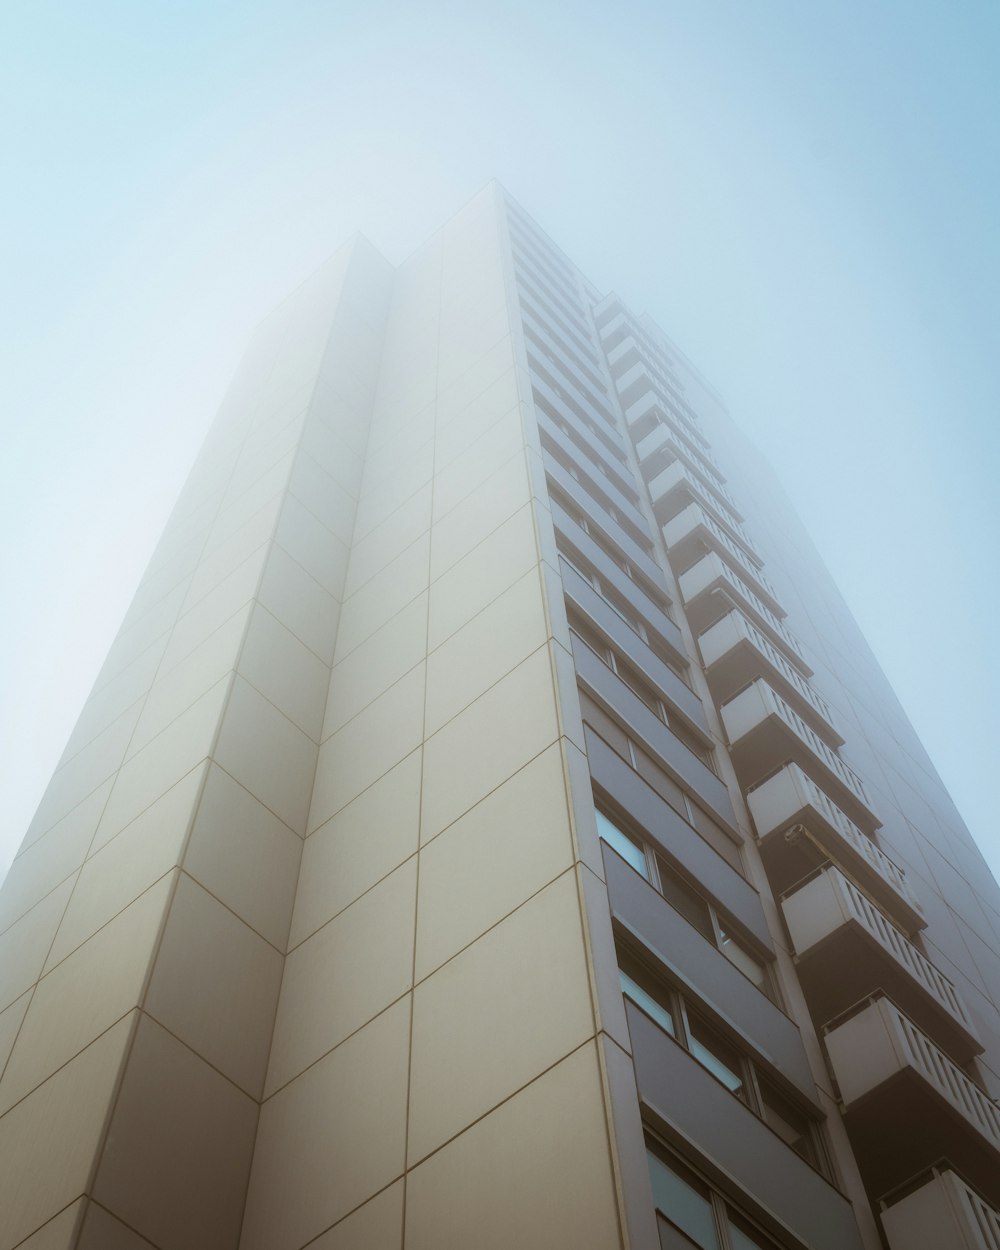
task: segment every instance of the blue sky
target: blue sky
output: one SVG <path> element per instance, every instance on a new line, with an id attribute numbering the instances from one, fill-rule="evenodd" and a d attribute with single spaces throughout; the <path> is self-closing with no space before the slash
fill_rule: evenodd
<path id="1" fill-rule="evenodd" d="M 7 2 L 0 17 L 0 96 L 6 193 L 0 205 L 0 260 L 6 279 L 0 329 L 4 454 L 0 462 L 0 583 L 9 592 L 0 624 L 0 714 L 6 825 L 0 832 L 0 873 L 17 847 L 254 322 L 359 227 L 396 262 L 489 179 L 497 176 L 599 285 L 654 315 L 726 397 L 734 415 L 771 457 L 971 828 L 1000 868 L 1000 835 L 991 780 L 1000 739 L 997 647 L 1000 436 L 1000 232 L 1000 107 L 995 86 L 1000 10 L 994 3 L 726 0 L 553 4 L 222 2 Z"/>

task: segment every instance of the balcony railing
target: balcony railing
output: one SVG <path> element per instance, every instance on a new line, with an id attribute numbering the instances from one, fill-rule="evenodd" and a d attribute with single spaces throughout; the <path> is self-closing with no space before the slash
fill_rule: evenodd
<path id="1" fill-rule="evenodd" d="M 934 1171 L 924 1185 L 910 1191 L 902 1200 L 882 1208 L 881 1220 L 891 1250 L 1000 1250 L 1000 1213 L 949 1168 Z"/>
<path id="2" fill-rule="evenodd" d="M 672 549 L 696 535 L 718 551 L 722 558 L 735 565 L 740 575 L 751 582 L 756 592 L 768 602 L 771 610 L 780 616 L 785 615 L 776 591 L 758 566 L 700 504 L 692 502 L 663 527 L 663 534 L 668 549 Z"/>
<path id="3" fill-rule="evenodd" d="M 673 406 L 669 405 L 655 391 L 647 391 L 638 398 L 627 404 L 623 402 L 623 409 L 630 429 L 638 422 L 652 413 L 665 425 L 675 430 L 704 465 L 706 474 L 712 479 L 724 480 L 715 457 L 705 441 L 693 433 L 688 422 L 682 421 L 677 416 Z"/>
<path id="4" fill-rule="evenodd" d="M 722 705 L 720 711 L 730 742 L 734 745 L 769 720 L 776 720 L 800 743 L 806 747 L 813 758 L 874 818 L 874 813 L 862 782 L 858 776 L 812 729 L 793 708 L 762 679 L 758 679 L 734 699 Z"/>
<path id="5" fill-rule="evenodd" d="M 827 703 L 770 640 L 740 610 L 734 609 L 699 636 L 698 643 L 706 669 L 710 669 L 734 654 L 737 650 L 749 647 L 766 669 L 765 673 L 755 672 L 754 676 L 763 675 L 784 684 L 791 696 L 802 701 L 805 715 L 816 720 L 816 728 L 834 745 L 840 745 L 844 740 L 835 727 L 832 711 Z M 753 667 L 759 670 L 761 664 L 757 663 Z"/>
<path id="6" fill-rule="evenodd" d="M 797 764 L 788 763 L 766 781 L 748 792 L 747 800 L 760 841 L 802 823 L 833 859 L 845 865 L 854 876 L 863 880 L 870 893 L 911 932 L 925 925 L 920 902 L 910 886 L 904 871 L 869 838 Z"/>
<path id="7" fill-rule="evenodd" d="M 682 461 L 679 457 L 649 481 L 648 488 L 654 505 L 674 491 L 684 487 L 699 500 L 730 533 L 752 553 L 753 549 L 752 541 L 741 523 L 727 505 L 721 502 Z"/>
<path id="8" fill-rule="evenodd" d="M 893 961 L 896 974 L 901 969 L 921 993 L 930 997 L 932 1010 L 946 1014 L 949 1027 L 956 1026 L 976 1051 L 981 1049 L 974 1024 L 955 986 L 839 869 L 830 865 L 784 898 L 782 906 L 795 954 L 802 957 L 840 930 L 853 926 L 886 957 Z M 846 984 L 856 980 L 861 971 L 856 968 L 844 970 L 843 979 Z M 882 988 L 890 988 L 883 981 Z"/>
<path id="9" fill-rule="evenodd" d="M 787 648 L 788 653 L 806 675 L 812 675 L 812 670 L 807 663 L 802 645 L 787 627 L 739 575 L 714 552 L 710 552 L 679 577 L 679 583 L 685 603 L 690 603 L 704 593 L 717 588 L 723 589 L 742 607 L 746 608 L 758 618 L 758 622 L 778 644 Z"/>
<path id="10" fill-rule="evenodd" d="M 908 1071 L 927 1086 L 942 1100 L 995 1152 L 1000 1156 L 1000 1107 L 906 1016 L 886 998 L 880 997 L 826 1033 L 826 1045 L 844 1104 L 848 1109 L 866 1094 L 898 1073 Z"/>

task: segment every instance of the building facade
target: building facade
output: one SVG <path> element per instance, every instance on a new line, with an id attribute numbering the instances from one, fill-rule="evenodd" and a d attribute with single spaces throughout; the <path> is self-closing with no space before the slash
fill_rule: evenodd
<path id="1" fill-rule="evenodd" d="M 784 1250 L 999 1250 L 1000 1228 L 1000 894 L 850 615 L 774 481 L 705 381 L 655 325 L 594 288 L 494 183 L 397 269 L 358 236 L 261 325 L 202 450 L 0 895 L 0 1250 Z"/>

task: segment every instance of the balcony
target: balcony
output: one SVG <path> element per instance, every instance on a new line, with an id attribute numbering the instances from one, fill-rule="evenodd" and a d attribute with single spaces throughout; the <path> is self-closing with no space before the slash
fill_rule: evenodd
<path id="1" fill-rule="evenodd" d="M 536 358 L 541 353 L 529 353 L 529 367 L 533 389 L 541 394 L 549 405 L 572 424 L 581 423 L 589 428 L 604 445 L 606 454 L 610 454 L 613 463 L 617 462 L 619 472 L 623 471 L 627 463 L 624 445 L 615 427 L 602 415 L 566 390 L 549 369 Z"/>
<path id="2" fill-rule="evenodd" d="M 760 557 L 751 558 L 708 513 L 700 504 L 692 502 L 663 526 L 664 539 L 673 563 L 678 563 L 681 568 L 694 562 L 706 546 L 719 554 L 721 558 L 732 566 L 741 578 L 747 581 L 759 597 L 763 599 L 772 612 L 780 617 L 785 615 L 776 591 L 755 561 Z"/>
<path id="3" fill-rule="evenodd" d="M 708 442 L 697 427 L 693 419 L 683 412 L 686 402 L 681 394 L 668 382 L 657 377 L 655 371 L 647 362 L 643 354 L 638 361 L 618 374 L 615 379 L 618 394 L 624 409 L 628 410 L 648 395 L 655 397 L 663 404 L 669 406 L 683 424 L 686 432 L 712 460 Z M 612 354 L 623 364 L 627 344 L 623 342 Z"/>
<path id="4" fill-rule="evenodd" d="M 754 592 L 747 583 L 714 553 L 710 552 L 680 576 L 678 581 L 693 630 L 699 632 L 718 619 L 720 592 L 725 601 L 736 605 L 753 617 L 756 622 L 806 676 L 811 676 L 813 671 L 806 661 L 803 646 L 786 626 Z"/>
<path id="5" fill-rule="evenodd" d="M 826 1046 L 845 1110 L 845 1118 L 861 1173 L 870 1194 L 875 1199 L 947 1157 L 992 1204 L 1000 1203 L 1000 1107 L 954 1062 L 886 997 L 878 997 L 826 1032 Z"/>
<path id="6" fill-rule="evenodd" d="M 800 764 L 812 774 L 818 769 L 825 785 L 831 785 L 834 801 L 846 808 L 848 815 L 869 832 L 880 825 L 859 777 L 767 682 L 758 678 L 736 697 L 721 706 L 720 712 L 731 746 L 734 766 L 744 787 L 752 786 L 789 761 Z"/>
<path id="7" fill-rule="evenodd" d="M 870 896 L 908 933 L 913 933 L 926 925 L 921 906 L 902 869 L 851 821 L 818 785 L 797 764 L 787 764 L 761 785 L 749 791 L 747 800 L 762 849 L 769 861 L 788 852 L 785 834 L 800 825 L 826 854 L 863 885 Z"/>
<path id="8" fill-rule="evenodd" d="M 751 558 L 757 558 L 752 542 L 743 526 L 726 504 L 720 501 L 685 464 L 679 457 L 654 476 L 647 484 L 654 507 L 661 505 L 656 514 L 666 517 L 672 501 L 691 497 L 702 505 L 727 531 L 734 540 L 740 544 Z"/>
<path id="9" fill-rule="evenodd" d="M 556 429 L 593 453 L 590 459 L 606 468 L 608 477 L 617 483 L 621 489 L 629 491 L 634 489 L 634 482 L 625 462 L 613 454 L 606 440 L 587 423 L 573 413 L 554 390 L 541 380 L 533 379 L 532 389 L 536 415 L 540 428 Z M 559 423 L 564 423 L 572 433 L 568 435 L 563 432 Z"/>
<path id="10" fill-rule="evenodd" d="M 782 900 L 782 908 L 798 963 L 799 976 L 812 1013 L 819 1023 L 830 1019 L 880 989 L 906 1010 L 912 1021 L 959 1059 L 968 1059 L 983 1050 L 972 1020 L 954 985 L 836 866 L 829 865 Z"/>
<path id="11" fill-rule="evenodd" d="M 740 610 L 734 609 L 699 636 L 698 642 L 709 683 L 717 700 L 723 703 L 758 677 L 763 677 L 788 700 L 819 735 L 832 747 L 840 746 L 845 741 L 835 727 L 831 708 L 774 644 Z"/>
<path id="12" fill-rule="evenodd" d="M 1000 1213 L 950 1169 L 933 1170 L 931 1177 L 917 1189 L 911 1187 L 904 1198 L 883 1207 L 881 1221 L 891 1250 L 1000 1250 Z"/>

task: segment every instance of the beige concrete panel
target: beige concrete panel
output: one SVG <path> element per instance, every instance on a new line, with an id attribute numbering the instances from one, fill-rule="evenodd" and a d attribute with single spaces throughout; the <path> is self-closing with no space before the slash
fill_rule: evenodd
<path id="1" fill-rule="evenodd" d="M 228 577 L 230 573 L 267 543 L 272 537 L 281 506 L 281 496 L 274 496 L 233 534 L 218 543 L 214 549 L 203 556 L 191 581 L 184 606 L 186 612 Z"/>
<path id="2" fill-rule="evenodd" d="M 425 732 L 430 735 L 513 669 L 547 640 L 547 628 L 540 577 L 536 567 L 524 576 L 451 636 L 427 658 L 427 700 Z"/>
<path id="3" fill-rule="evenodd" d="M 561 745 L 569 781 L 570 800 L 576 844 L 576 855 L 598 879 L 604 880 L 604 866 L 600 840 L 597 830 L 590 770 L 586 754 L 564 738 Z"/>
<path id="4" fill-rule="evenodd" d="M 23 840 L 18 854 L 23 855 L 43 837 L 49 833 L 60 829 L 59 838 L 76 836 L 69 832 L 69 827 L 78 828 L 86 827 L 92 837 L 96 829 L 116 778 L 110 777 L 79 803 L 66 815 L 59 820 L 51 824 L 46 823 L 41 808 L 33 820 Z"/>
<path id="5" fill-rule="evenodd" d="M 613 1157 L 617 1163 L 631 1250 L 660 1250 L 660 1244 L 634 1070 L 630 1055 L 605 1036 L 600 1039 L 601 1055 L 607 1082 L 614 1139 Z"/>
<path id="6" fill-rule="evenodd" d="M 168 671 L 209 637 L 254 597 L 261 578 L 262 555 L 267 548 L 261 547 L 194 607 L 187 611 L 177 620 L 163 657 L 162 670 Z"/>
<path id="7" fill-rule="evenodd" d="M 292 951 L 286 960 L 266 1086 L 268 1096 L 355 1032 L 411 987 L 417 862 L 412 858 Z M 359 961 L 363 952 L 363 969 Z"/>
<path id="8" fill-rule="evenodd" d="M 26 1240 L 19 1243 L 18 1250 L 76 1250 L 77 1245 L 76 1234 L 87 1200 L 82 1197 L 67 1207 Z M 117 1250 L 112 1246 L 107 1250 Z"/>
<path id="9" fill-rule="evenodd" d="M 362 485 L 362 495 L 372 486 L 379 485 L 399 471 L 401 466 L 414 463 L 425 469 L 428 479 L 433 471 L 434 457 L 435 411 L 433 404 L 428 404 L 424 411 L 407 417 L 394 407 L 387 418 L 372 420 L 371 441 L 366 452 Z"/>
<path id="10" fill-rule="evenodd" d="M 414 599 L 335 666 L 330 675 L 323 730 L 323 740 L 344 726 L 424 658 L 426 651 L 428 596 L 425 592 Z"/>
<path id="11" fill-rule="evenodd" d="M 72 889 L 73 881 L 68 879 L 38 903 L 0 936 L 0 1009 L 6 1008 L 34 984 L 39 975 Z"/>
<path id="12" fill-rule="evenodd" d="M 31 994 L 29 990 L 0 1012 L 0 1072 L 2 1072 L 6 1064 L 30 1002 Z"/>
<path id="13" fill-rule="evenodd" d="M 227 542 L 264 509 L 271 507 L 284 498 L 286 483 L 281 474 L 265 473 L 255 483 L 234 497 L 230 496 L 213 521 L 204 555 L 209 555 L 221 544 Z"/>
<path id="14" fill-rule="evenodd" d="M 421 765 L 421 752 L 418 748 L 306 839 L 302 852 L 289 944 L 294 947 L 396 868 L 418 848 Z"/>
<path id="15" fill-rule="evenodd" d="M 438 398 L 439 419 L 442 425 L 459 417 L 466 407 L 478 408 L 488 394 L 490 402 L 501 405 L 501 410 L 510 409 L 517 401 L 512 376 L 515 361 L 512 340 L 508 335 L 483 354 L 451 384 L 441 389 Z M 505 396 L 509 402 L 502 403 Z"/>
<path id="16" fill-rule="evenodd" d="M 422 849 L 419 879 L 416 974 L 419 981 L 571 866 L 573 861 L 562 759 L 558 744 L 552 745 Z"/>
<path id="17" fill-rule="evenodd" d="M 113 839 L 92 854 L 85 864 L 61 922 L 46 964 L 50 969 L 179 863 L 184 843 L 195 810 L 205 768 L 201 766 L 194 769 Z"/>
<path id="18" fill-rule="evenodd" d="M 425 742 L 421 834 L 424 842 L 450 824 L 558 738 L 558 731 L 548 649 L 542 647 Z"/>
<path id="19" fill-rule="evenodd" d="M 357 522 L 354 537 L 355 542 L 368 535 L 388 518 L 405 502 L 429 483 L 433 474 L 433 441 L 428 439 L 423 446 L 408 455 L 400 451 L 396 451 L 387 467 L 378 473 L 365 473 L 358 505 Z"/>
<path id="20" fill-rule="evenodd" d="M 433 650 L 538 563 L 538 556 L 531 506 L 526 504 L 433 583 L 430 592 L 428 645 Z"/>
<path id="21" fill-rule="evenodd" d="M 289 483 L 289 493 L 297 499 L 343 544 L 350 545 L 354 528 L 356 500 L 308 455 L 300 451 L 296 459 Z"/>
<path id="22" fill-rule="evenodd" d="M 577 865 L 577 873 L 583 895 L 588 930 L 590 966 L 595 995 L 597 1028 L 607 1033 L 627 1052 L 632 1052 L 620 983 L 619 970 L 606 884 L 582 865 Z"/>
<path id="23" fill-rule="evenodd" d="M 111 647 L 95 683 L 95 690 L 100 689 L 109 681 L 118 675 L 147 649 L 162 638 L 173 626 L 186 592 L 186 585 L 182 584 L 126 630 L 119 631 Z"/>
<path id="24" fill-rule="evenodd" d="M 0 1084 L 0 1114 L 29 1093 L 139 1004 L 148 966 L 152 958 L 171 889 L 171 879 L 166 876 L 39 981 Z"/>
<path id="25" fill-rule="evenodd" d="M 271 551 L 261 580 L 258 597 L 260 602 L 316 655 L 327 664 L 331 662 L 337 630 L 339 607 L 338 601 L 304 568 L 276 545 Z"/>
<path id="26" fill-rule="evenodd" d="M 44 794 L 36 819 L 44 812 L 48 815 L 48 827 L 69 813 L 119 768 L 142 707 L 140 699 L 54 774 Z"/>
<path id="27" fill-rule="evenodd" d="M 484 361 L 490 360 L 492 371 L 485 375 L 489 381 L 501 370 L 508 368 L 513 362 L 513 354 L 509 347 L 509 317 L 505 308 L 496 309 L 494 304 L 488 315 L 461 323 L 441 337 L 438 382 L 440 389 L 446 391 L 454 384 L 459 382 L 469 371 L 480 369 Z M 467 288 L 463 293 L 463 303 L 468 307 L 475 305 L 478 299 L 475 291 Z M 500 364 L 493 363 L 498 353 Z"/>
<path id="28" fill-rule="evenodd" d="M 602 1092 L 593 1043 L 574 1053 L 417 1167 L 408 1177 L 405 1238 L 407 1250 L 531 1250 L 550 1250 L 561 1245 L 580 1250 L 614 1250 L 621 1246 Z"/>
<path id="29" fill-rule="evenodd" d="M 309 1244 L 309 1250 L 398 1250 L 402 1243 L 403 1207 L 403 1181 L 399 1180 L 367 1202 L 328 1231 Z"/>
<path id="30" fill-rule="evenodd" d="M 182 874 L 169 914 L 145 1002 L 147 1012 L 255 1099 L 260 1097 L 267 1065 L 272 1026 L 282 975 L 282 955 L 184 873 Z"/>
<path id="31" fill-rule="evenodd" d="M 93 1189 L 94 1198 L 162 1250 L 236 1250 L 258 1110 L 257 1104 L 144 1014 L 140 1019 Z"/>
<path id="32" fill-rule="evenodd" d="M 337 635 L 335 659 L 338 663 L 362 642 L 393 617 L 428 586 L 430 534 L 426 532 L 346 600 L 342 607 Z"/>
<path id="33" fill-rule="evenodd" d="M 319 741 L 330 673 L 328 667 L 265 608 L 258 604 L 253 610 L 239 662 L 239 673 L 315 742 Z"/>
<path id="34" fill-rule="evenodd" d="M 213 764 L 208 766 L 208 774 L 184 860 L 184 869 L 270 943 L 284 951 L 296 889 L 302 843 L 298 836 L 226 773 Z"/>
<path id="35" fill-rule="evenodd" d="M 312 458 L 343 490 L 356 499 L 359 492 L 364 465 L 364 457 L 353 448 L 351 437 L 347 431 L 338 427 L 314 412 L 310 414 L 303 432 L 300 448 Z"/>
<path id="36" fill-rule="evenodd" d="M 567 872 L 423 981 L 414 992 L 408 1160 L 411 1166 L 580 1045 L 594 1030 L 579 904 L 573 872 Z"/>
<path id="37" fill-rule="evenodd" d="M 433 527 L 431 554 L 431 578 L 436 579 L 491 534 L 529 500 L 529 488 L 524 451 L 516 453 L 471 495 L 452 509 Z"/>
<path id="38" fill-rule="evenodd" d="M 308 826 L 310 832 L 321 825 L 417 747 L 421 743 L 424 703 L 424 664 L 411 670 L 393 686 L 371 703 L 351 721 L 326 740 L 320 749 Z"/>
<path id="39" fill-rule="evenodd" d="M 294 831 L 304 833 L 316 760 L 316 745 L 271 703 L 237 674 L 214 752 L 215 761 Z"/>
<path id="40" fill-rule="evenodd" d="M 237 467 L 227 488 L 224 500 L 224 507 L 228 507 L 239 500 L 243 494 L 251 490 L 256 492 L 258 497 L 265 499 L 273 497 L 286 490 L 296 453 L 290 450 L 275 461 L 267 449 L 263 449 L 258 455 L 248 458 Z"/>
<path id="41" fill-rule="evenodd" d="M 251 605 L 247 604 L 177 664 L 168 669 L 161 669 L 151 689 L 129 745 L 126 758 L 133 757 L 179 716 L 235 668 L 250 617 Z"/>
<path id="42" fill-rule="evenodd" d="M 406 549 L 430 525 L 431 489 L 429 484 L 419 490 L 372 530 L 353 544 L 345 589 L 345 597 L 351 595 Z"/>
<path id="43" fill-rule="evenodd" d="M 83 1193 L 105 1123 L 105 1116 L 131 1029 L 131 1017 L 111 1029 L 0 1119 L 0 1211 L 4 1212 L 0 1232 L 0 1249 L 10 1250 Z"/>
<path id="44" fill-rule="evenodd" d="M 274 540 L 330 594 L 339 599 L 342 595 L 349 556 L 349 547 L 337 537 L 297 499 L 290 495 L 285 500 Z"/>
<path id="45" fill-rule="evenodd" d="M 123 1224 L 108 1212 L 94 1203 L 89 1203 L 79 1240 L 74 1250 L 156 1250 L 151 1243 Z"/>
<path id="46" fill-rule="evenodd" d="M 148 691 L 158 668 L 166 645 L 165 641 L 148 648 L 121 673 L 90 695 L 68 741 L 60 762 L 67 761 Z"/>
<path id="47" fill-rule="evenodd" d="M 299 446 L 307 418 L 309 386 L 302 388 L 299 398 L 258 413 L 240 449 L 240 459 L 244 462 L 271 448 L 273 463 L 283 458 L 286 454 Z"/>
<path id="48" fill-rule="evenodd" d="M 434 480 L 434 517 L 435 523 L 476 490 L 494 474 L 499 466 L 507 462 L 523 447 L 524 440 L 519 409 L 513 409 L 496 421 L 467 448 L 451 459 L 447 466 L 437 473 Z"/>
<path id="49" fill-rule="evenodd" d="M 189 773 L 210 752 L 233 679 L 227 676 L 213 687 L 120 769 L 95 837 L 95 846 L 103 845 Z"/>
<path id="50" fill-rule="evenodd" d="M 12 864 L 0 891 L 0 932 L 26 913 L 31 907 L 81 866 L 91 842 L 99 814 L 98 804 L 87 799 L 70 814 L 19 854 Z M 105 796 L 110 790 L 110 785 L 101 790 Z M 74 818 L 78 812 L 82 818 Z"/>
<path id="51" fill-rule="evenodd" d="M 404 1168 L 409 999 L 392 1006 L 262 1106 L 240 1250 L 296 1250 L 399 1177 Z"/>

